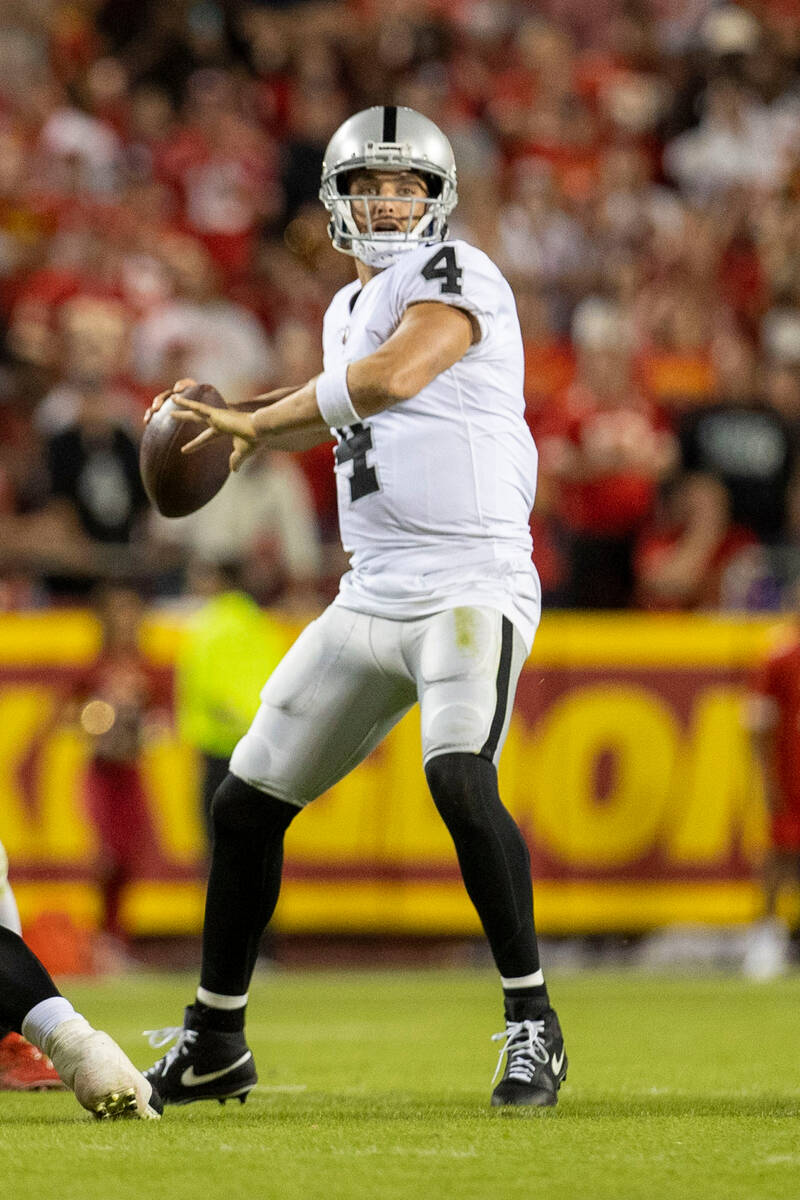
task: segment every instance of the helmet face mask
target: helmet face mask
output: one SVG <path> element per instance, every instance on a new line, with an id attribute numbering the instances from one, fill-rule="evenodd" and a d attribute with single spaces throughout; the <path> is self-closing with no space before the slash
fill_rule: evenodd
<path id="1" fill-rule="evenodd" d="M 399 255 L 422 244 L 434 244 L 446 238 L 448 216 L 457 202 L 456 173 L 452 150 L 446 137 L 432 121 L 411 109 L 382 106 L 368 109 L 348 119 L 332 137 L 324 156 L 320 199 L 331 216 L 329 231 L 334 248 L 379 269 L 391 265 Z M 350 193 L 349 186 L 354 175 L 373 171 L 385 175 L 392 173 L 420 176 L 428 189 L 428 196 L 409 195 L 382 196 L 367 192 Z M 399 230 L 375 230 L 371 208 L 379 201 L 408 206 L 408 214 L 401 219 Z"/>

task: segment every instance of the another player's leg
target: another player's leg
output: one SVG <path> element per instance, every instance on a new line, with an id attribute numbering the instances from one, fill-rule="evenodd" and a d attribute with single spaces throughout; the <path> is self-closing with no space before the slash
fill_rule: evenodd
<path id="1" fill-rule="evenodd" d="M 0 842 L 0 926 L 11 930 L 21 936 L 21 924 L 15 897 L 8 878 L 8 861 L 4 846 Z"/>
<path id="2" fill-rule="evenodd" d="M 304 633 L 268 681 L 253 725 L 234 753 L 229 774 L 212 802 L 213 844 L 204 922 L 201 978 L 195 1001 L 185 1009 L 183 1026 L 153 1032 L 153 1045 L 175 1044 L 146 1074 L 167 1104 L 186 1104 L 196 1100 L 239 1098 L 243 1103 L 258 1078 L 244 1032 L 248 988 L 263 933 L 275 908 L 280 890 L 285 830 L 303 805 L 324 792 L 361 760 L 414 701 L 414 685 L 409 676 L 395 683 L 375 662 L 369 634 L 370 618 L 342 609 L 330 609 Z"/>
<path id="3" fill-rule="evenodd" d="M 60 1090 L 65 1086 L 47 1056 L 10 1027 L 0 1027 L 0 1091 Z M 21 924 L 14 894 L 8 879 L 8 865 L 4 847 L 0 843 L 0 926 L 21 936 Z"/>
<path id="4" fill-rule="evenodd" d="M 120 1117 L 155 1119 L 160 1115 L 161 1105 L 156 1092 L 107 1034 L 94 1030 L 60 993 L 44 967 L 16 933 L 0 926 L 0 1022 L 23 1036 L 52 1060 L 60 1077 L 74 1092 L 80 1104 L 98 1118 L 109 1119 Z"/>
<path id="5" fill-rule="evenodd" d="M 534 922 L 529 852 L 521 832 L 499 797 L 496 766 L 509 722 L 515 687 L 526 651 L 507 618 L 490 610 L 460 609 L 432 618 L 420 654 L 420 683 L 426 775 L 433 799 L 453 839 L 466 888 L 481 920 L 503 983 L 505 1022 L 498 1073 L 505 1054 L 505 1071 L 492 1096 L 492 1105 L 549 1106 L 556 1104 L 559 1087 L 566 1077 L 567 1061 L 558 1017 L 551 1006 L 540 962 Z"/>

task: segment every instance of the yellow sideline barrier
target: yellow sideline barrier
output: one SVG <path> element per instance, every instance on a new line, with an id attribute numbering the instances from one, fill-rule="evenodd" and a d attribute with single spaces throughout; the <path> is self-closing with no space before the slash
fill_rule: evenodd
<path id="1" fill-rule="evenodd" d="M 543 933 L 643 930 L 671 922 L 735 923 L 751 919 L 757 899 L 753 876 L 766 839 L 761 787 L 741 721 L 741 701 L 748 674 L 782 628 L 771 621 L 692 616 L 549 614 L 522 677 L 500 774 L 503 798 L 524 831 L 532 851 L 538 924 Z M 418 716 L 413 710 L 368 761 L 296 820 L 287 837 L 285 884 L 275 922 L 281 932 L 471 936 L 479 927 L 461 884 L 452 847 L 428 795 L 420 762 Z M 59 699 L 98 649 L 97 626 L 87 612 L 46 612 L 0 616 L 0 837 L 7 847 L 23 921 L 59 909 L 86 926 L 97 921 L 98 901 L 93 880 L 94 836 L 83 810 L 81 781 L 88 748 L 76 732 L 59 723 Z M 124 914 L 132 934 L 196 933 L 203 917 L 203 849 L 194 755 L 168 733 L 147 747 L 142 765 L 161 860 L 127 891 Z M 181 633 L 180 620 L 154 617 L 144 630 L 143 649 L 156 664 L 169 670 Z"/>

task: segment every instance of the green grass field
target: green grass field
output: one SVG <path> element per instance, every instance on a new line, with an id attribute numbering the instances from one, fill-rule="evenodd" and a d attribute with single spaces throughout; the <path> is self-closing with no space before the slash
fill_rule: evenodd
<path id="1" fill-rule="evenodd" d="M 555 1200 L 762 1200 L 798 1200 L 800 1186 L 800 978 L 760 987 L 724 977 L 692 979 L 603 972 L 551 977 L 550 987 L 564 1026 L 571 1066 L 556 1111 L 493 1110 L 487 1105 L 496 1049 L 488 1038 L 502 1026 L 495 980 L 490 971 L 276 973 L 259 977 L 251 993 L 249 1036 L 261 1078 L 246 1105 L 203 1103 L 168 1111 L 161 1123 L 95 1123 L 65 1094 L 0 1094 L 0 1195 L 5 1200 L 229 1200 L 266 1198 L 502 1200 L 545 1197 Z M 114 1034 L 139 1066 L 155 1058 L 140 1030 L 178 1022 L 195 982 L 191 977 L 142 975 L 100 984 L 69 984 L 68 993 L 94 1023 Z"/>

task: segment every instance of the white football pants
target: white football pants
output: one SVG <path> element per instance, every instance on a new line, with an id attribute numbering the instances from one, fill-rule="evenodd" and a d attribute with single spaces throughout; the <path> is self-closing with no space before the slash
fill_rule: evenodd
<path id="1" fill-rule="evenodd" d="M 307 627 L 267 681 L 261 693 L 261 704 L 250 728 L 233 752 L 230 771 L 249 785 L 300 808 L 330 788 L 364 759 L 417 700 L 421 706 L 423 761 L 444 753 L 461 752 L 480 754 L 497 763 L 506 736 L 517 681 L 528 652 L 521 636 L 499 611 L 482 607 L 453 608 L 418 620 L 389 620 L 333 605 Z"/>

